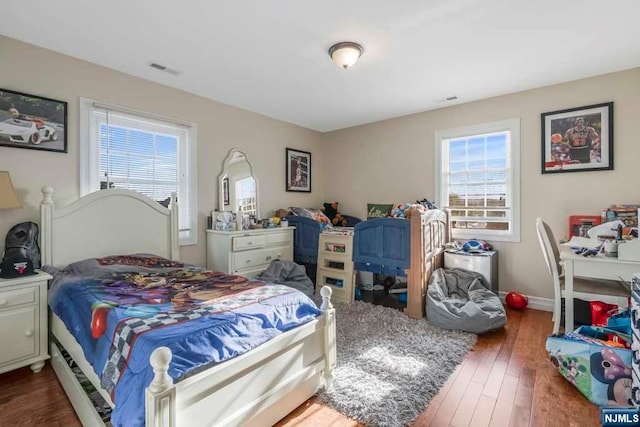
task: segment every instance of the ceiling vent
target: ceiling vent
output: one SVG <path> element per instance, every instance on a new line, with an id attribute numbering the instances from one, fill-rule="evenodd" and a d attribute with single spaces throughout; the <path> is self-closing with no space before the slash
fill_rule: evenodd
<path id="1" fill-rule="evenodd" d="M 453 96 L 445 98 L 446 101 L 453 101 L 458 99 L 458 97 L 456 96 Z"/>
<path id="2" fill-rule="evenodd" d="M 154 62 L 150 64 L 150 67 L 173 75 L 178 75 L 181 73 L 177 70 L 172 69 L 160 64 Z"/>

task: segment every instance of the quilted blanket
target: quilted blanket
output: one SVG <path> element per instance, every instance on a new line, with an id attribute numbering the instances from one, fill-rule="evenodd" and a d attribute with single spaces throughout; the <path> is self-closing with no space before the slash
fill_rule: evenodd
<path id="1" fill-rule="evenodd" d="M 114 426 L 144 425 L 144 390 L 154 377 L 149 361 L 150 353 L 159 346 L 168 346 L 174 354 L 169 373 L 177 381 L 193 372 L 240 355 L 289 330 L 316 318 L 321 313 L 311 300 L 300 292 L 289 287 L 203 269 L 153 256 L 135 255 L 85 260 L 71 265 L 60 271 L 45 267 L 54 277 L 49 294 L 49 305 L 82 347 L 85 357 L 101 380 L 102 388 L 110 393 L 115 404 L 111 420 Z"/>

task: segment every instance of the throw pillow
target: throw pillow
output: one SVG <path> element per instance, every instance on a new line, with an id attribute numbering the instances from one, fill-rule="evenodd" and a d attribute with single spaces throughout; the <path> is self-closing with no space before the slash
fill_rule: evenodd
<path id="1" fill-rule="evenodd" d="M 367 204 L 367 219 L 386 217 L 390 215 L 394 204 Z"/>

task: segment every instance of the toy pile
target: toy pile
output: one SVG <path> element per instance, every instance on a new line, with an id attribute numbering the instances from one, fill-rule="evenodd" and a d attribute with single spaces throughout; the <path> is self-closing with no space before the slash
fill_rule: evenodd
<path id="1" fill-rule="evenodd" d="M 631 328 L 630 309 L 617 313 L 617 306 L 597 302 L 592 308 L 593 326 L 581 326 L 573 332 L 554 335 L 547 338 L 546 347 L 551 362 L 561 374 L 592 402 L 600 406 L 629 406 L 628 399 L 632 390 L 632 371 Z"/>

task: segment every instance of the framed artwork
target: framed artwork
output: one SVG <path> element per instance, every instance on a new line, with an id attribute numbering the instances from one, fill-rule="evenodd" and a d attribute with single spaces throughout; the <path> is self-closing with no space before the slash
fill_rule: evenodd
<path id="1" fill-rule="evenodd" d="M 613 170 L 613 102 L 550 112 L 541 114 L 542 138 L 542 173 L 577 172 L 582 171 Z"/>
<path id="2" fill-rule="evenodd" d="M 0 89 L 0 145 L 4 146 L 67 153 L 67 102 L 22 93 L 4 89 Z"/>
<path id="3" fill-rule="evenodd" d="M 224 205 L 229 205 L 229 178 L 227 177 L 226 176 L 223 180 L 223 201 Z"/>
<path id="4" fill-rule="evenodd" d="M 311 153 L 288 148 L 286 148 L 286 191 L 299 192 L 311 192 Z"/>

